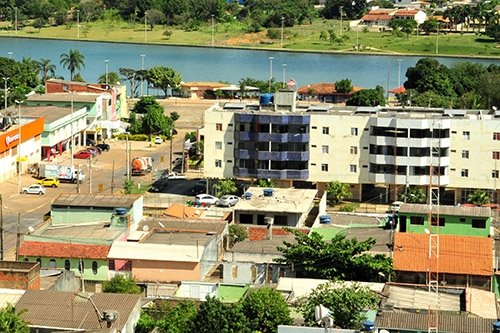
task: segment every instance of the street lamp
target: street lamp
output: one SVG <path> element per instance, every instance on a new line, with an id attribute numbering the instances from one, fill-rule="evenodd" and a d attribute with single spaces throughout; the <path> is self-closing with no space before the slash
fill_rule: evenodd
<path id="1" fill-rule="evenodd" d="M 105 82 L 107 86 L 108 84 L 108 71 L 109 67 L 108 69 L 109 60 L 107 58 L 105 61 L 105 69 L 106 67 L 105 74 Z"/>
<path id="2" fill-rule="evenodd" d="M 272 70 L 272 65 L 274 57 L 269 57 L 270 65 L 270 69 L 269 86 L 269 93 L 271 92 L 272 78 L 273 77 Z"/>
<path id="3" fill-rule="evenodd" d="M 22 161 L 21 148 L 22 144 L 21 127 L 21 103 L 23 103 L 23 101 L 14 100 L 18 107 L 18 148 L 17 146 L 18 152 L 18 193 L 21 193 L 21 186 L 22 166 Z"/>
<path id="4" fill-rule="evenodd" d="M 439 23 L 438 21 L 437 27 L 436 42 L 436 52 L 435 50 L 436 56 L 439 52 L 439 43 L 438 39 L 439 35 Z"/>
<path id="5" fill-rule="evenodd" d="M 75 11 L 77 12 L 77 37 L 79 40 L 80 36 L 80 10 Z"/>
<path id="6" fill-rule="evenodd" d="M 283 48 L 283 44 L 284 32 L 284 17 L 281 17 L 281 48 Z"/>
<path id="7" fill-rule="evenodd" d="M 214 14 L 212 14 L 211 17 L 211 22 L 212 34 L 211 45 L 213 48 L 214 44 Z"/>
<path id="8" fill-rule="evenodd" d="M 401 63 L 402 59 L 398 58 L 400 59 L 397 59 L 398 63 L 398 87 L 397 85 L 398 89 L 401 85 L 400 80 L 401 67 Z"/>
<path id="9" fill-rule="evenodd" d="M 4 83 L 4 107 L 6 110 L 8 105 L 7 96 L 8 90 L 7 86 L 7 82 L 9 79 L 9 77 L 3 77 Z"/>
<path id="10" fill-rule="evenodd" d="M 145 12 L 144 17 L 144 21 L 145 23 L 144 28 L 144 40 L 146 44 L 147 40 L 147 12 Z"/>
<path id="11" fill-rule="evenodd" d="M 340 11 L 341 25 L 340 24 L 341 36 L 343 33 L 343 6 L 340 6 L 339 9 Z"/>
<path id="12" fill-rule="evenodd" d="M 14 8 L 15 14 L 15 33 L 17 36 L 18 30 L 18 8 L 16 7 Z"/>
<path id="13" fill-rule="evenodd" d="M 144 59 L 146 55 L 144 54 L 142 54 L 140 55 L 141 59 L 141 71 L 145 70 L 144 69 Z M 141 98 L 143 95 L 143 81 L 141 78 Z"/>
<path id="14" fill-rule="evenodd" d="M 282 64 L 283 72 L 283 88 L 285 88 L 286 84 L 285 80 L 286 76 L 285 74 L 286 72 L 286 68 L 287 64 Z"/>

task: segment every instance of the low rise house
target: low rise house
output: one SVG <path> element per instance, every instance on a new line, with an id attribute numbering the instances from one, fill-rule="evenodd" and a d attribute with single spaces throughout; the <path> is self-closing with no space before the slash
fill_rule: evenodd
<path id="1" fill-rule="evenodd" d="M 313 97 L 317 99 L 321 102 L 328 103 L 340 103 L 345 102 L 354 93 L 363 89 L 360 87 L 352 87 L 352 89 L 349 93 L 338 92 L 335 83 L 315 83 L 305 86 L 300 86 L 297 92 L 300 99 L 307 99 Z"/>
<path id="2" fill-rule="evenodd" d="M 473 287 L 485 290 L 491 290 L 493 270 L 493 239 L 484 237 L 447 235 L 439 235 L 439 281 L 442 286 L 463 287 Z M 426 234 L 406 233 L 395 233 L 393 260 L 398 282 L 426 285 L 427 279 L 427 273 L 429 269 L 429 240 L 430 236 Z"/>
<path id="3" fill-rule="evenodd" d="M 88 332 L 101 330 L 107 332 L 133 333 L 140 316 L 141 304 L 141 295 L 101 293 L 96 294 L 50 291 L 40 291 L 28 290 L 21 297 L 15 306 L 16 310 L 22 319 L 27 322 L 32 331 L 41 332 L 70 331 Z"/>

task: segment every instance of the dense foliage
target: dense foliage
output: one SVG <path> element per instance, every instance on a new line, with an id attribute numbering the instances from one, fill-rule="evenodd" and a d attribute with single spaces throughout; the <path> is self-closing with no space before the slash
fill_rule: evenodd
<path id="1" fill-rule="evenodd" d="M 333 319 L 335 327 L 346 329 L 359 329 L 364 318 L 362 313 L 367 310 L 376 309 L 379 299 L 377 295 L 366 287 L 362 287 L 358 284 L 354 284 L 349 286 L 341 282 L 328 282 L 320 285 L 308 295 L 301 298 L 297 301 L 298 309 L 304 317 L 306 324 L 313 326 L 317 325 L 315 318 L 315 307 L 321 304 L 330 310 L 329 316 Z"/>
<path id="2" fill-rule="evenodd" d="M 30 329 L 27 322 L 24 321 L 20 316 L 20 315 L 12 305 L 8 303 L 8 305 L 1 309 L 0 310 L 0 332 L 5 333 L 29 333 Z"/>
<path id="3" fill-rule="evenodd" d="M 163 135 L 169 138 L 172 136 L 174 127 L 174 118 L 178 120 L 178 115 L 176 112 L 172 112 L 170 116 L 165 115 L 165 110 L 157 101 L 153 96 L 145 96 L 138 101 L 131 110 L 129 121 L 130 125 L 128 129 L 131 134 Z M 139 113 L 142 117 L 138 117 Z"/>
<path id="4" fill-rule="evenodd" d="M 337 203 L 341 201 L 346 198 L 348 198 L 346 199 L 352 198 L 352 192 L 351 192 L 348 184 L 342 183 L 339 181 L 332 181 L 328 183 L 327 182 L 326 191 L 329 197 L 333 199 L 334 203 Z"/>
<path id="5" fill-rule="evenodd" d="M 141 289 L 137 285 L 134 279 L 125 277 L 119 274 L 114 276 L 111 280 L 103 282 L 103 292 L 112 293 L 137 294 L 141 293 Z"/>
<path id="6" fill-rule="evenodd" d="M 421 58 L 414 67 L 409 67 L 406 73 L 407 80 L 404 85 L 408 92 L 399 96 L 401 102 L 408 105 L 471 109 L 486 109 L 500 105 L 500 66 L 492 64 L 486 67 L 484 65 L 468 62 L 457 63 L 449 68 L 439 63 L 436 59 L 426 58 Z"/>
<path id="7" fill-rule="evenodd" d="M 296 230 L 290 229 L 286 229 L 295 235 L 295 243 L 284 242 L 282 246 L 276 247 L 282 254 L 283 258 L 276 259 L 276 262 L 288 265 L 294 270 L 297 277 L 306 278 L 333 279 L 360 281 L 379 281 L 382 276 L 388 277 L 392 272 L 392 262 L 390 258 L 384 255 L 378 254 L 372 256 L 368 253 L 376 243 L 375 239 L 371 238 L 364 241 L 359 241 L 355 239 L 347 239 L 345 235 L 337 234 L 329 241 L 324 240 L 320 234 L 313 232 L 309 235 L 304 234 Z"/>
<path id="8" fill-rule="evenodd" d="M 236 303 L 223 303 L 219 299 L 208 296 L 198 309 L 192 301 L 182 301 L 174 306 L 167 302 L 158 302 L 155 307 L 144 310 L 138 323 L 136 331 L 140 333 L 150 332 L 155 326 L 160 333 L 182 333 L 186 332 L 209 333 L 217 332 L 224 333 L 251 333 L 255 332 L 270 333 L 276 333 L 278 325 L 284 325 L 291 324 L 290 312 L 287 303 L 281 294 L 273 288 L 260 288 L 254 290 L 250 290 L 247 297 Z"/>
<path id="9" fill-rule="evenodd" d="M 346 105 L 353 106 L 384 106 L 386 103 L 382 86 L 378 86 L 374 89 L 364 89 L 356 92 L 346 101 Z"/>

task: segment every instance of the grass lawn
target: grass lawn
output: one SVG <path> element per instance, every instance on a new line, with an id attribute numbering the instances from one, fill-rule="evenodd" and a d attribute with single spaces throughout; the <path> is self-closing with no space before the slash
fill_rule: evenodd
<path id="1" fill-rule="evenodd" d="M 500 57 L 500 45 L 489 38 L 471 33 L 462 34 L 453 32 L 427 35 L 395 36 L 389 32 L 367 32 L 345 31 L 348 38 L 343 44 L 333 44 L 326 40 L 320 40 L 321 31 L 335 30 L 340 35 L 340 22 L 335 20 L 323 20 L 317 19 L 311 24 L 303 25 L 284 29 L 283 49 L 290 51 L 331 52 L 348 52 L 394 54 L 436 55 L 436 42 L 438 46 L 437 50 L 439 55 Z M 81 23 L 79 31 L 80 40 L 92 40 L 110 42 L 119 42 L 206 46 L 211 46 L 212 38 L 212 32 L 210 23 L 202 25 L 195 31 L 186 31 L 176 27 L 155 26 L 153 30 L 145 29 L 143 24 L 107 20 L 103 21 L 87 23 Z M 214 34 L 214 45 L 218 47 L 230 47 L 263 48 L 275 50 L 281 50 L 281 40 L 268 38 L 265 30 L 258 33 L 246 33 L 244 25 L 238 22 L 231 23 L 216 23 Z M 28 26 L 17 31 L 17 36 L 22 37 L 66 39 L 78 39 L 78 31 L 76 23 L 63 26 L 52 26 L 39 29 Z M 10 24 L 6 22 L 0 22 L 0 36 L 16 36 L 15 31 L 6 29 Z M 343 25 L 344 29 L 349 26 L 349 22 L 344 20 Z M 167 29 L 170 33 L 169 38 L 163 34 Z M 360 51 L 355 51 L 358 43 Z"/>

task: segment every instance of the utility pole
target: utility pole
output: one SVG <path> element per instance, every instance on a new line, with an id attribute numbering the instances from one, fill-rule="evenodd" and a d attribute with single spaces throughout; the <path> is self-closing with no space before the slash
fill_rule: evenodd
<path id="1" fill-rule="evenodd" d="M 20 223 L 20 219 L 21 213 L 18 213 L 17 224 L 16 240 L 16 244 L 15 259 L 17 261 L 19 260 L 19 256 L 20 240 L 20 233 L 19 229 Z"/>
<path id="2" fill-rule="evenodd" d="M 129 152 L 129 144 L 128 135 L 127 133 L 126 140 L 126 150 L 125 148 L 126 156 L 126 176 L 128 182 L 130 179 L 130 169 Z"/>
<path id="3" fill-rule="evenodd" d="M 144 69 L 144 59 L 146 55 L 144 54 L 139 55 L 141 56 L 141 71 L 145 70 Z M 141 79 L 141 98 L 143 95 L 143 79 Z"/>
<path id="4" fill-rule="evenodd" d="M 9 79 L 9 77 L 3 77 L 4 83 L 4 108 L 7 109 L 8 105 L 8 93 L 7 82 Z"/>
<path id="5" fill-rule="evenodd" d="M 112 166 L 112 170 L 111 187 L 111 194 L 115 193 L 114 192 L 114 186 L 115 170 L 115 160 L 113 160 Z"/>
<path id="6" fill-rule="evenodd" d="M 14 8 L 15 14 L 15 33 L 17 36 L 18 30 L 18 8 L 16 7 Z"/>
<path id="7" fill-rule="evenodd" d="M 92 194 L 92 155 L 90 155 L 89 164 L 89 194 Z"/>
<path id="8" fill-rule="evenodd" d="M 3 261 L 4 259 L 4 238 L 3 219 L 3 203 L 2 196 L 0 193 L 0 261 Z"/>
<path id="9" fill-rule="evenodd" d="M 170 151 L 169 156 L 170 158 L 169 171 L 172 171 L 173 169 L 172 163 L 174 162 L 172 161 L 173 155 L 173 132 L 171 129 L 170 134 Z"/>
<path id="10" fill-rule="evenodd" d="M 283 44 L 284 32 L 284 17 L 281 17 L 281 48 L 283 48 Z"/>
<path id="11" fill-rule="evenodd" d="M 76 180 L 77 186 L 77 193 L 80 193 L 80 165 L 78 165 L 77 168 L 77 182 Z"/>

